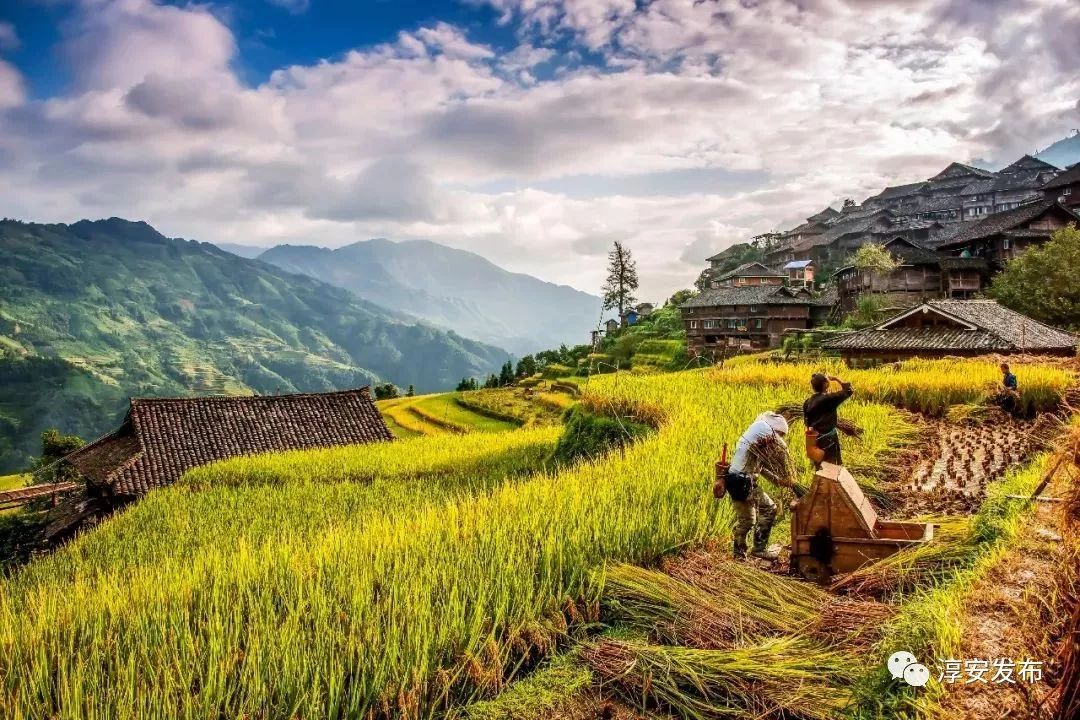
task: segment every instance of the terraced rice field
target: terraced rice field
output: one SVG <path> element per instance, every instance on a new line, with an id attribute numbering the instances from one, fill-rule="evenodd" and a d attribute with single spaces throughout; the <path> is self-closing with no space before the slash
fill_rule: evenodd
<path id="1" fill-rule="evenodd" d="M 15 718 L 431 718 L 451 715 L 498 716 L 500 698 L 515 698 L 515 678 L 531 684 L 548 709 L 587 687 L 618 713 L 663 712 L 688 717 L 873 716 L 859 689 L 884 707 L 906 707 L 875 666 L 850 653 L 902 640 L 934 647 L 936 629 L 909 613 L 906 593 L 923 592 L 907 563 L 898 561 L 866 587 L 895 587 L 878 634 L 870 641 L 824 632 L 821 609 L 834 601 L 821 589 L 746 566 L 674 571 L 693 566 L 689 548 L 726 547 L 732 510 L 710 496 L 712 462 L 760 411 L 799 400 L 810 368 L 737 363 L 725 369 L 654 375 L 615 374 L 583 383 L 581 401 L 591 411 L 651 424 L 658 432 L 621 452 L 570 467 L 548 467 L 545 460 L 560 431 L 556 426 L 505 432 L 441 432 L 383 446 L 234 460 L 194 471 L 177 487 L 158 492 L 52 555 L 34 562 L 0 585 L 0 715 Z M 897 405 L 941 415 L 953 404 L 977 402 L 997 380 L 990 364 L 941 362 L 856 376 L 858 395 L 843 412 L 865 432 L 844 445 L 849 464 L 868 486 L 883 480 L 915 428 Z M 988 487 L 984 510 L 961 533 L 963 558 L 935 575 L 944 581 L 1009 532 L 1018 510 L 1005 498 L 1038 482 L 1044 458 Z M 1049 409 L 1073 381 L 1066 372 L 1045 367 L 1024 376 L 1024 402 Z M 558 678 L 527 672 L 561 646 L 573 649 Z M 793 442 L 790 455 L 807 480 L 808 466 Z M 697 609 L 665 624 L 672 606 Z M 537 708 L 525 701 L 514 711 L 525 718 Z M 640 570 L 655 567 L 675 584 Z M 729 632 L 754 622 L 756 633 Z M 404 402 L 382 407 L 388 413 L 409 405 Z"/>

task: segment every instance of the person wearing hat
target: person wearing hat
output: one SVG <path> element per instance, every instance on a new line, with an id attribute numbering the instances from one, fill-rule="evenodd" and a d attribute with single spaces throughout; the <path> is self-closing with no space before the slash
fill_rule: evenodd
<path id="1" fill-rule="evenodd" d="M 816 446 L 824 452 L 823 462 L 839 465 L 843 463 L 837 429 L 838 416 L 837 412 L 840 405 L 854 394 L 851 384 L 837 377 L 814 372 L 810 381 L 814 394 L 803 403 L 803 417 L 806 427 L 817 432 Z M 841 386 L 839 391 L 829 392 L 830 382 L 836 382 Z"/>
<path id="2" fill-rule="evenodd" d="M 778 547 L 770 547 L 768 542 L 777 513 L 776 503 L 763 489 L 757 477 L 760 473 L 780 485 L 791 486 L 793 476 L 784 441 L 788 431 L 788 424 L 784 417 L 774 412 L 765 412 L 758 416 L 742 435 L 736 445 L 725 480 L 726 493 L 731 499 L 736 518 L 733 542 L 734 557 L 738 560 L 745 559 L 748 547 L 747 536 L 753 529 L 753 556 L 768 560 L 775 560 L 779 551 Z"/>

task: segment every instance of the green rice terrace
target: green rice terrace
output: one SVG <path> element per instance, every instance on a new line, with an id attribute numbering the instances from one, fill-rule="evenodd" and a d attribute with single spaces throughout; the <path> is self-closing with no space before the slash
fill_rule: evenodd
<path id="1" fill-rule="evenodd" d="M 882 517 L 934 523 L 934 539 L 821 586 L 786 573 L 786 564 L 730 560 L 732 509 L 712 496 L 713 463 L 761 411 L 801 404 L 813 365 L 739 358 L 719 367 L 667 373 L 637 370 L 569 380 L 536 378 L 519 387 L 401 398 L 378 403 L 396 442 L 239 458 L 197 468 L 49 555 L 40 557 L 0 580 L 0 716 L 19 720 L 424 718 L 493 719 L 998 717 L 1006 708 L 1018 717 L 1069 685 L 1077 658 L 1056 651 L 1076 595 L 1080 502 L 1074 475 L 1079 447 L 1068 408 L 1075 376 L 1068 366 L 1021 365 L 1021 401 L 1032 420 L 1008 420 L 987 405 L 1000 376 L 993 362 L 944 360 L 853 371 L 823 364 L 852 382 L 858 395 L 840 411 L 854 433 L 843 440 L 846 465 Z M 936 680 L 940 657 L 1030 656 L 1046 661 L 1041 681 L 1024 689 L 955 687 Z M 919 689 L 892 679 L 884 661 L 896 650 L 910 651 L 934 670 L 934 680 Z M 796 420 L 788 452 L 806 486 L 813 479 Z M 597 450 L 574 436 L 601 425 L 626 439 Z M 1045 479 L 1058 504 L 1026 500 Z M 783 509 L 792 499 L 789 491 L 768 487 Z M 786 542 L 788 523 L 782 515 L 773 539 Z"/>

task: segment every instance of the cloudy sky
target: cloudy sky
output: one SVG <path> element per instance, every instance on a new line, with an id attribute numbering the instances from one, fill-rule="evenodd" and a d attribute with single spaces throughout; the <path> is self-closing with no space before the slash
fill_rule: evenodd
<path id="1" fill-rule="evenodd" d="M 4 0 L 0 5 L 0 215 L 50 222 L 114 216 L 147 220 L 167 235 L 254 245 L 287 243 L 335 246 L 371 237 L 425 238 L 481 253 L 505 267 L 595 292 L 603 278 L 604 254 L 613 240 L 624 240 L 639 259 L 643 299 L 658 300 L 694 280 L 705 256 L 756 233 L 778 228 L 850 196 L 859 200 L 888 183 L 921 180 L 955 159 L 994 167 L 1044 147 L 1080 125 L 1080 4 L 1073 0 L 255 0 L 163 3 L 152 0 Z"/>

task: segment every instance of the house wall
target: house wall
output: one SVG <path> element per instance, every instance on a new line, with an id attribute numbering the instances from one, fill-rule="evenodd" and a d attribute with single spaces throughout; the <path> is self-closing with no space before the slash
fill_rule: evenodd
<path id="1" fill-rule="evenodd" d="M 682 315 L 687 337 L 688 352 L 692 355 L 703 355 L 727 353 L 737 350 L 753 350 L 779 347 L 784 331 L 791 329 L 807 329 L 811 327 L 809 304 L 750 305 L 742 305 L 683 309 Z"/>
<path id="2" fill-rule="evenodd" d="M 888 306 L 903 307 L 916 305 L 925 299 L 943 297 L 942 277 L 940 269 L 930 266 L 902 266 L 885 278 L 875 277 L 870 272 L 851 269 L 841 274 L 837 280 L 840 305 L 842 310 L 847 311 L 854 309 L 860 296 L 867 294 L 872 294 L 882 299 Z"/>

